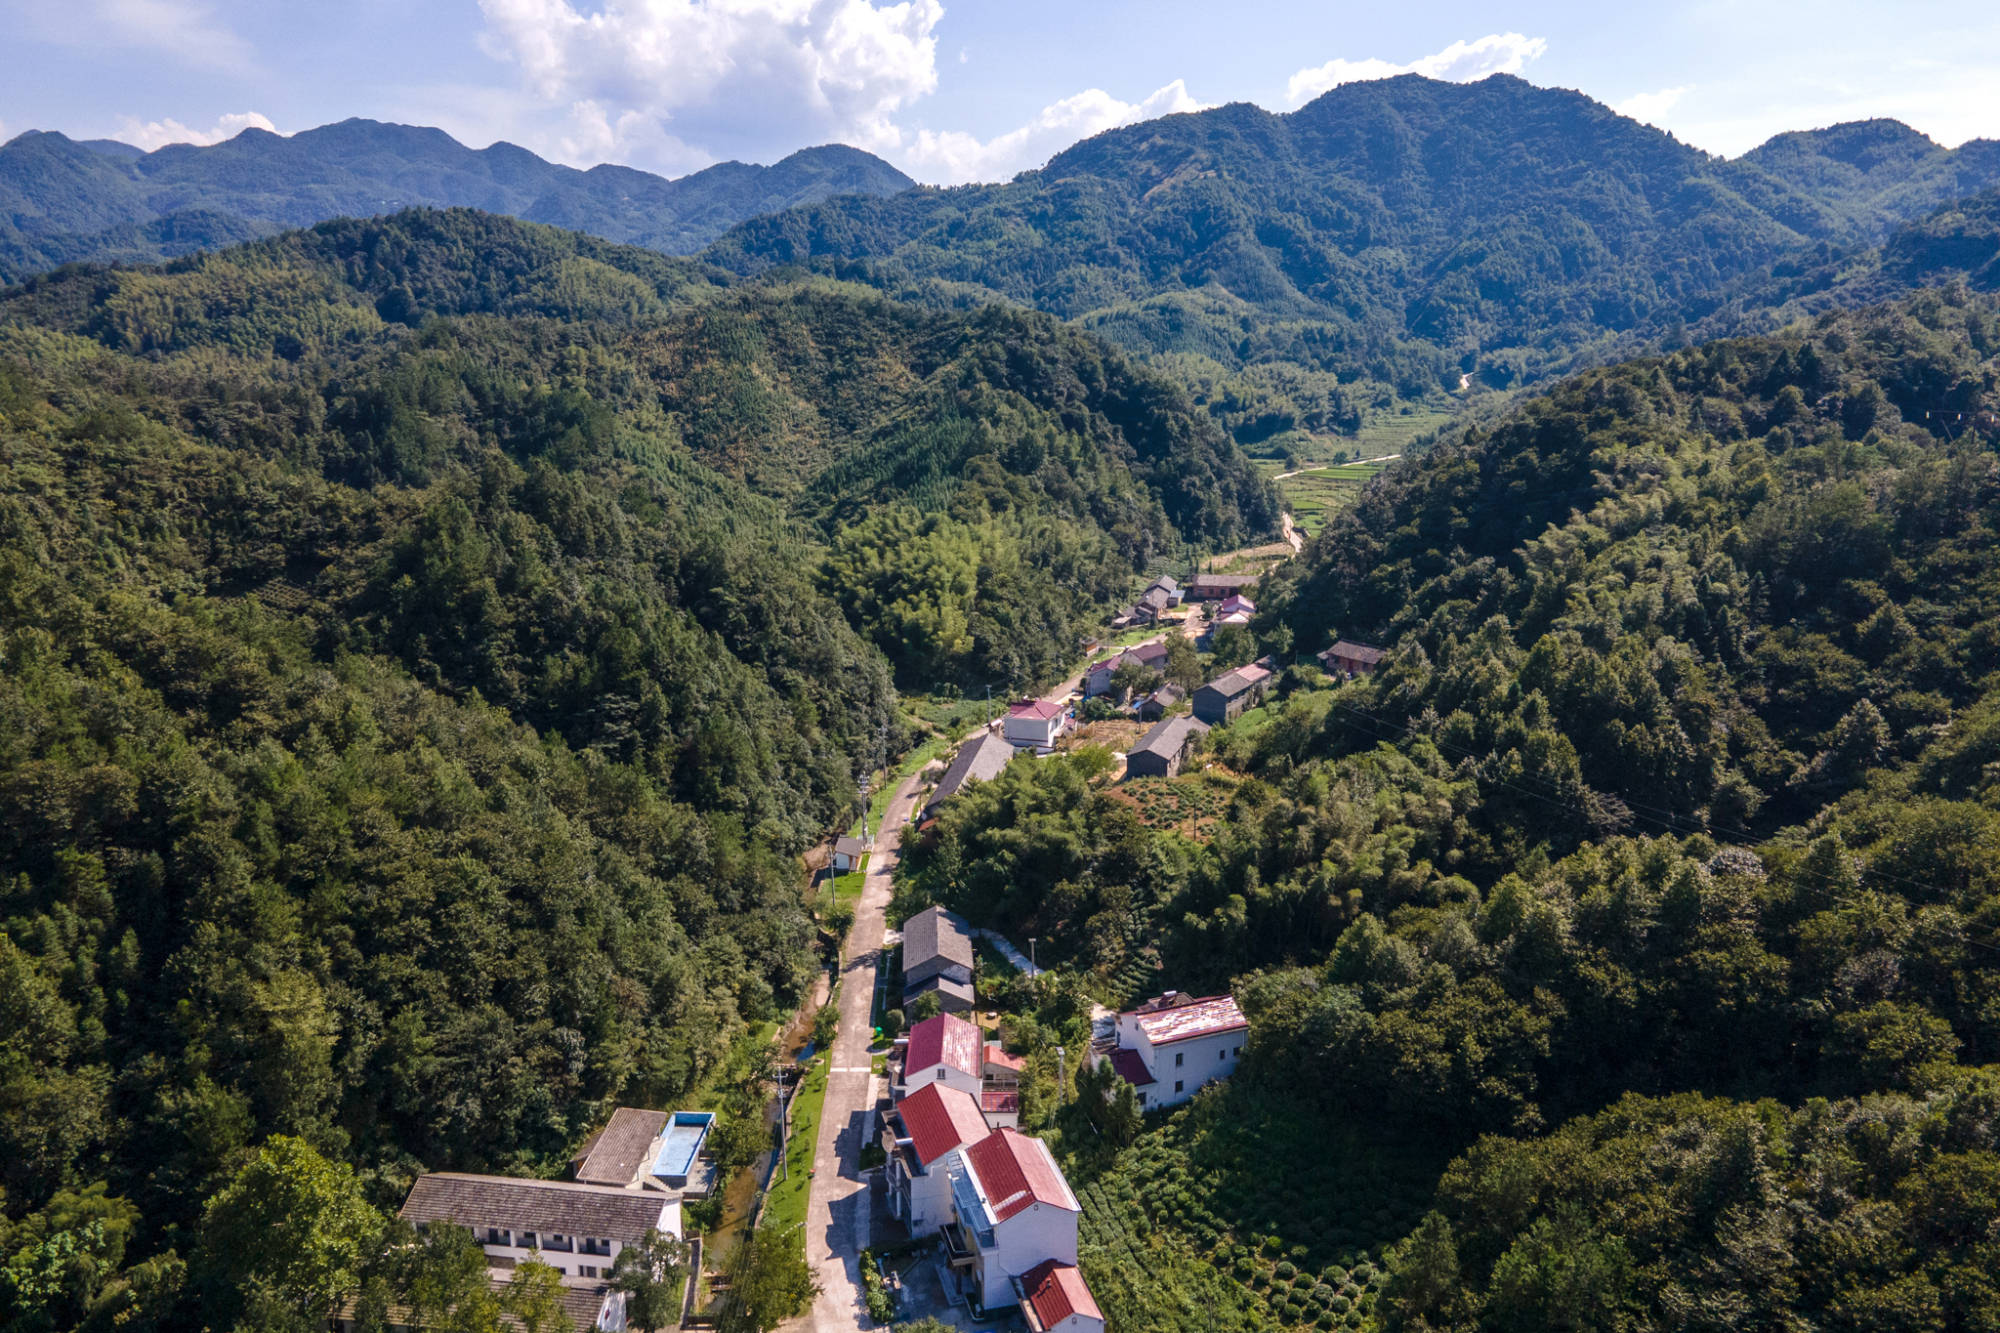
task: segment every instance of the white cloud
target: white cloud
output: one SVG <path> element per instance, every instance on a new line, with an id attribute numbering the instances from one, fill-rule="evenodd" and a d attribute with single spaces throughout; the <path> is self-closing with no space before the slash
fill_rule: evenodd
<path id="1" fill-rule="evenodd" d="M 1075 142 L 1112 128 L 1162 116 L 1204 109 L 1205 105 L 1191 96 L 1182 80 L 1175 80 L 1136 104 L 1124 102 L 1099 89 L 1087 90 L 1048 106 L 1025 126 L 983 141 L 965 132 L 919 130 L 892 154 L 907 171 L 926 179 L 949 184 L 1007 179 L 1022 170 L 1036 166 Z"/>
<path id="2" fill-rule="evenodd" d="M 1613 105 L 1613 109 L 1620 114 L 1645 123 L 1658 125 L 1681 100 L 1690 89 L 1684 85 L 1637 94 Z"/>
<path id="3" fill-rule="evenodd" d="M 893 148 L 902 138 L 891 117 L 937 85 L 935 28 L 944 13 L 938 0 L 615 0 L 588 14 L 567 0 L 479 0 L 488 25 L 482 41 L 489 54 L 518 65 L 533 93 L 568 118 L 552 149 L 579 163 L 614 160 L 677 171 L 712 155 L 754 154 L 775 140 L 807 143 L 840 140 L 871 148 Z"/>
<path id="4" fill-rule="evenodd" d="M 1460 39 L 1442 50 L 1401 65 L 1377 58 L 1358 60 L 1334 59 L 1320 66 L 1300 70 L 1288 81 L 1287 96 L 1291 106 L 1299 106 L 1343 83 L 1388 78 L 1409 73 L 1456 82 L 1472 81 L 1497 73 L 1516 73 L 1546 52 L 1547 40 L 1518 33 L 1489 34 L 1469 42 Z"/>
<path id="5" fill-rule="evenodd" d="M 172 118 L 143 122 L 128 116 L 111 136 L 150 152 L 168 144 L 212 145 L 230 139 L 252 127 L 276 133 L 276 126 L 261 113 L 251 112 L 223 114 L 213 126 L 205 130 L 192 128 Z"/>

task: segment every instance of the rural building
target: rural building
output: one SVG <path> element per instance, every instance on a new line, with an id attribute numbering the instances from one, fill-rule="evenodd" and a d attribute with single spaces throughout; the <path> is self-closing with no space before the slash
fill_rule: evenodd
<path id="1" fill-rule="evenodd" d="M 984 1038 L 979 1026 L 950 1014 L 941 1014 L 912 1025 L 905 1044 L 901 1073 L 892 1092 L 897 1099 L 905 1099 L 920 1088 L 933 1085 L 955 1088 L 977 1103 L 984 1086 Z"/>
<path id="2" fill-rule="evenodd" d="M 681 1234 L 680 1195 L 650 1189 L 453 1173 L 431 1173 L 417 1178 L 399 1215 L 419 1228 L 442 1222 L 468 1229 L 486 1254 L 489 1281 L 499 1288 L 516 1266 L 533 1258 L 554 1267 L 562 1278 L 564 1312 L 577 1333 L 625 1327 L 624 1297 L 606 1282 L 617 1254 L 653 1230 L 677 1237 Z M 353 1323 L 346 1313 L 333 1321 L 339 1333 L 348 1333 Z"/>
<path id="3" fill-rule="evenodd" d="M 1179 716 L 1162 721 L 1149 730 L 1127 754 L 1127 775 L 1134 777 L 1173 777 L 1178 775 L 1192 750 L 1209 728 L 1207 724 L 1188 716 Z"/>
<path id="4" fill-rule="evenodd" d="M 1185 591 L 1175 578 L 1168 575 L 1162 575 L 1151 583 L 1147 590 L 1148 594 L 1157 591 L 1165 594 L 1169 605 L 1180 606 L 1185 598 Z"/>
<path id="5" fill-rule="evenodd" d="M 1031 1333 L 1104 1333 L 1105 1319 L 1077 1266 L 1050 1259 L 1045 1261 L 1018 1280 L 1021 1310 Z"/>
<path id="6" fill-rule="evenodd" d="M 1223 599 L 1218 609 L 1219 614 L 1225 617 L 1238 614 L 1254 614 L 1256 607 L 1253 601 L 1240 593 L 1234 593 Z"/>
<path id="7" fill-rule="evenodd" d="M 881 1139 L 886 1158 L 884 1175 L 890 1213 L 907 1226 L 914 1237 L 930 1234 L 953 1220 L 951 1187 L 943 1164 L 946 1156 L 985 1137 L 991 1131 L 972 1096 L 959 1088 L 939 1083 L 920 1087 L 883 1113 Z"/>
<path id="8" fill-rule="evenodd" d="M 1195 717 L 1213 726 L 1233 720 L 1246 710 L 1260 704 L 1272 678 L 1272 672 L 1264 666 L 1253 664 L 1227 673 L 1203 686 L 1194 693 L 1192 708 Z"/>
<path id="9" fill-rule="evenodd" d="M 1205 574 L 1198 574 L 1187 587 L 1186 594 L 1189 599 L 1199 601 L 1220 601 L 1234 594 L 1240 593 L 1257 583 L 1256 576 Z"/>
<path id="10" fill-rule="evenodd" d="M 1172 595 L 1162 588 L 1155 586 L 1147 590 L 1133 606 L 1133 622 L 1143 624 L 1156 622 L 1176 603 Z"/>
<path id="11" fill-rule="evenodd" d="M 1386 655 L 1384 650 L 1369 645 L 1342 639 L 1319 655 L 1320 663 L 1329 674 L 1351 678 L 1372 673 Z"/>
<path id="12" fill-rule="evenodd" d="M 835 841 L 831 866 L 835 873 L 849 873 L 860 869 L 863 858 L 868 850 L 868 843 L 862 839 L 851 835 L 839 837 Z"/>
<path id="13" fill-rule="evenodd" d="M 947 1168 L 953 1199 L 954 1221 L 943 1229 L 947 1261 L 960 1286 L 988 1310 L 1016 1304 L 1021 1297 L 1015 1284 L 1048 1260 L 1075 1265 L 1080 1206 L 1045 1144 L 1011 1129 L 999 1129 L 949 1157 Z"/>
<path id="14" fill-rule="evenodd" d="M 1059 702 L 1031 699 L 1025 699 L 1010 705 L 1003 729 L 1004 738 L 1016 748 L 1032 748 L 1039 751 L 1050 750 L 1071 725 L 1073 718 L 1068 706 Z"/>
<path id="15" fill-rule="evenodd" d="M 1251 622 L 1251 613 L 1241 610 L 1219 615 L 1212 628 L 1221 628 L 1234 626 L 1247 628 Z"/>
<path id="16" fill-rule="evenodd" d="M 997 730 L 990 727 L 962 744 L 933 791 L 923 811 L 924 819 L 933 816 L 940 806 L 971 782 L 993 780 L 1017 752 Z"/>
<path id="17" fill-rule="evenodd" d="M 963 918 L 934 905 L 910 917 L 902 927 L 903 1008 L 908 1009 L 923 993 L 936 992 L 946 1012 L 962 1012 L 973 1007 L 972 975 L 974 955 L 970 932 Z"/>
<path id="18" fill-rule="evenodd" d="M 1157 721 L 1162 718 L 1174 707 L 1186 699 L 1187 693 L 1181 686 L 1169 683 L 1152 692 L 1141 703 L 1138 711 L 1141 719 L 1147 721 Z"/>
<path id="19" fill-rule="evenodd" d="M 950 1088 L 970 1096 L 990 1129 L 1019 1125 L 1019 1079 L 1022 1063 L 997 1044 L 985 1042 L 981 1030 L 973 1023 L 946 1013 L 913 1025 L 904 1046 L 900 1064 L 892 1073 L 892 1097 L 900 1101 L 929 1086 Z"/>
<path id="20" fill-rule="evenodd" d="M 1133 665 L 1155 673 L 1164 670 L 1169 653 L 1164 642 L 1155 642 L 1121 650 L 1089 666 L 1082 677 L 1082 691 L 1086 697 L 1098 697 L 1110 691 L 1113 677 L 1122 666 Z"/>
<path id="21" fill-rule="evenodd" d="M 1190 1099 L 1202 1086 L 1234 1073 L 1249 1027 L 1233 996 L 1193 997 L 1177 991 L 1170 991 L 1116 1017 L 1117 1046 L 1108 1053 L 1114 1070 L 1134 1086 L 1141 1105 L 1148 1110 L 1175 1105 Z"/>
<path id="22" fill-rule="evenodd" d="M 685 1197 L 707 1197 L 713 1190 L 719 1170 L 707 1150 L 707 1139 L 715 1119 L 714 1113 L 702 1111 L 667 1112 L 623 1107 L 616 1109 L 606 1126 L 587 1141 L 572 1163 L 572 1176 L 581 1183 L 629 1188 L 674 1191 Z"/>

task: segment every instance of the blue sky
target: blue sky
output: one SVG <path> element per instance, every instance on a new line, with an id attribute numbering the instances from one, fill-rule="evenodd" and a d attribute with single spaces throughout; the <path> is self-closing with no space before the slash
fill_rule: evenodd
<path id="1" fill-rule="evenodd" d="M 2000 5 L 1985 3 L 1814 4 L 1754 0 L 1626 6 L 1597 3 L 1360 5 L 1289 0 L 1148 0 L 257 0 L 0 0 L 0 139 L 32 127 L 141 143 L 210 142 L 253 124 L 288 133 L 354 115 L 440 126 L 475 147 L 503 138 L 579 167 L 614 160 L 675 176 L 718 160 L 771 161 L 798 147 L 840 140 L 873 150 L 925 181 L 1004 179 L 1091 133 L 1148 116 L 1241 99 L 1285 111 L 1336 82 L 1409 70 L 1462 79 L 1507 70 L 1541 84 L 1577 88 L 1711 151 L 1734 156 L 1779 131 L 1872 116 L 1897 116 L 1947 144 L 2000 135 Z"/>

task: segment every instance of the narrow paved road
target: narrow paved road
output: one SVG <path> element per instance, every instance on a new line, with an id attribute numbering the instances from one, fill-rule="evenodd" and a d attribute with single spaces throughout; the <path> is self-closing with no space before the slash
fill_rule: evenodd
<path id="1" fill-rule="evenodd" d="M 871 1327 L 860 1286 L 859 1252 L 870 1245 L 871 1185 L 858 1168 L 860 1150 L 875 1134 L 873 1119 L 881 1081 L 871 1073 L 872 1002 L 901 832 L 909 817 L 921 775 L 911 775 L 893 793 L 873 847 L 842 965 L 839 997 L 840 1015 L 815 1157 L 816 1173 L 809 1192 L 805 1250 L 822 1290 L 810 1311 L 787 1327 L 825 1333 Z"/>

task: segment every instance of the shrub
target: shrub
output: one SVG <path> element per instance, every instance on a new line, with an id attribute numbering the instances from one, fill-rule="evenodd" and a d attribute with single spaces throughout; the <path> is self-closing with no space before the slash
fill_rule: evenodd
<path id="1" fill-rule="evenodd" d="M 1288 1282 L 1295 1277 L 1297 1270 L 1294 1264 L 1289 1261 L 1285 1261 L 1278 1264 L 1275 1271 L 1277 1277 Z"/>

